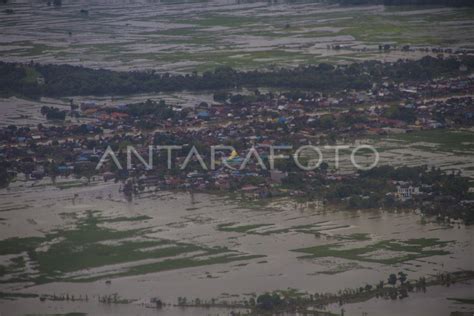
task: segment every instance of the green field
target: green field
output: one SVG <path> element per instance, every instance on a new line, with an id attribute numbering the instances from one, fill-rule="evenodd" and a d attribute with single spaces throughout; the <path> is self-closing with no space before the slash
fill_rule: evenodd
<path id="1" fill-rule="evenodd" d="M 455 130 L 435 129 L 433 130 L 420 131 L 403 134 L 391 135 L 387 138 L 405 142 L 419 147 L 425 150 L 451 152 L 474 152 L 474 132 L 467 130 Z M 431 144 L 435 146 L 428 147 Z M 420 142 L 421 144 L 415 144 Z M 426 143 L 426 145 L 422 144 Z"/>
<path id="2" fill-rule="evenodd" d="M 379 52 L 378 44 L 407 45 L 427 47 L 471 48 L 474 37 L 474 10 L 465 8 L 360 6 L 354 7 L 343 7 L 323 5 L 316 0 L 287 4 L 253 3 L 251 10 L 247 5 L 219 4 L 210 1 L 203 10 L 202 3 L 149 3 L 145 6 L 136 4 L 126 8 L 88 4 L 89 15 L 85 17 L 80 15 L 81 4 L 70 4 L 52 13 L 48 7 L 39 5 L 33 11 L 21 4 L 12 5 L 13 10 L 25 11 L 22 15 L 12 15 L 0 20 L 0 25 L 4 34 L 13 38 L 2 50 L 2 58 L 27 61 L 40 57 L 43 62 L 69 63 L 125 69 L 129 68 L 156 69 L 177 72 L 205 71 L 224 65 L 241 69 L 262 68 L 324 62 L 344 62 L 365 59 L 380 59 L 417 58 L 426 53 Z M 343 49 L 327 49 L 327 44 L 342 45 Z M 24 35 L 14 40 L 19 31 Z"/>
<path id="3" fill-rule="evenodd" d="M 197 266 L 252 259 L 262 256 L 247 255 L 221 247 L 208 247 L 186 243 L 176 242 L 147 236 L 154 231 L 147 229 L 136 229 L 118 230 L 107 227 L 112 223 L 145 221 L 151 218 L 146 216 L 102 218 L 99 211 L 90 211 L 76 219 L 73 227 L 55 230 L 42 237 L 11 238 L 0 241 L 0 255 L 15 255 L 8 265 L 0 266 L 0 276 L 11 276 L 8 280 L 1 282 L 15 282 L 26 281 L 38 283 L 44 283 L 61 280 L 74 281 L 86 281 L 114 276 L 134 275 Z M 125 268 L 115 269 L 95 275 L 85 270 L 124 263 L 133 264 Z M 27 261 L 34 268 L 35 272 L 27 272 Z M 141 263 L 147 259 L 161 259 L 153 263 Z"/>
<path id="4" fill-rule="evenodd" d="M 391 265 L 401 263 L 426 257 L 449 254 L 450 253 L 442 248 L 451 242 L 442 241 L 432 238 L 421 238 L 417 239 L 411 239 L 403 241 L 399 240 L 383 240 L 361 247 L 353 247 L 341 249 L 348 244 L 338 243 L 298 249 L 293 251 L 308 254 L 300 258 L 316 258 L 333 257 L 356 261 L 371 262 Z M 384 252 L 390 255 L 387 257 L 378 258 L 373 254 L 376 252 Z"/>

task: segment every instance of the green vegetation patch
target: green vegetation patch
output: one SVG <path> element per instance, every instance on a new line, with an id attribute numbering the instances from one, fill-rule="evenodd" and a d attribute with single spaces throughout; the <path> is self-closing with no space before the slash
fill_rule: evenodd
<path id="1" fill-rule="evenodd" d="M 320 236 L 322 232 L 331 230 L 347 228 L 351 225 L 335 225 L 331 224 L 327 221 L 323 221 L 310 224 L 301 225 L 297 225 L 285 228 L 273 229 L 259 231 L 259 228 L 276 226 L 273 224 L 254 224 L 236 225 L 236 223 L 227 223 L 217 225 L 217 231 L 234 232 L 259 235 L 265 236 L 269 235 L 286 233 L 295 232 L 295 233 L 312 234 L 316 236 Z M 352 239 L 356 240 L 360 240 L 364 238 L 363 234 L 357 235 L 355 233 Z"/>
<path id="2" fill-rule="evenodd" d="M 144 221 L 152 219 L 153 218 L 145 215 L 138 215 L 140 216 L 127 217 L 123 217 L 125 216 L 119 217 L 110 218 L 104 219 L 106 218 L 101 219 L 103 223 L 104 222 L 112 223 L 121 222 L 129 222 Z"/>
<path id="3" fill-rule="evenodd" d="M 353 233 L 355 234 L 343 235 L 339 235 L 335 237 L 340 240 L 359 241 L 368 241 L 372 239 L 368 233 Z"/>
<path id="4" fill-rule="evenodd" d="M 24 80 L 27 83 L 36 83 L 38 78 L 40 77 L 40 73 L 36 70 L 34 68 L 25 66 L 24 68 L 26 73 Z"/>
<path id="5" fill-rule="evenodd" d="M 13 274 L 22 273 L 26 266 L 25 264 L 26 264 L 25 260 L 23 256 L 18 256 L 18 257 L 11 258 L 9 263 L 4 265 L 0 265 L 0 277 L 7 275 Z"/>
<path id="6" fill-rule="evenodd" d="M 338 274 L 357 269 L 368 269 L 354 262 L 347 262 L 349 263 L 344 263 L 336 265 L 331 267 L 328 270 L 312 273 L 308 275 L 334 275 Z"/>
<path id="7" fill-rule="evenodd" d="M 227 223 L 223 224 L 219 224 L 216 228 L 220 231 L 232 232 L 247 233 L 257 233 L 253 231 L 255 230 L 262 227 L 273 226 L 273 224 L 251 224 L 247 225 L 233 226 L 237 223 Z"/>
<path id="8" fill-rule="evenodd" d="M 338 229 L 348 228 L 351 226 L 349 225 L 324 225 L 323 227 L 322 223 L 317 223 L 315 224 L 303 225 L 292 227 L 292 229 L 296 232 L 308 234 L 313 234 L 317 236 L 320 236 L 323 231 L 333 230 Z"/>
<path id="9" fill-rule="evenodd" d="M 159 262 L 150 264 L 140 265 L 131 268 L 126 271 L 113 274 L 114 277 L 125 276 L 138 275 L 178 269 L 217 264 L 223 264 L 238 261 L 255 259 L 265 257 L 265 255 L 251 255 L 229 254 L 207 258 L 199 258 L 202 256 L 197 256 L 186 258 L 169 259 Z M 93 281 L 99 278 L 89 278 L 87 279 L 81 279 L 81 281 Z"/>
<path id="10" fill-rule="evenodd" d="M 101 217 L 98 211 L 89 211 L 81 218 L 77 219 L 76 224 L 73 228 L 60 229 L 50 232 L 43 237 L 13 238 L 0 241 L 0 255 L 24 254 L 14 262 L 15 266 L 14 272 L 11 266 L 1 266 L 0 273 L 11 277 L 3 282 L 26 282 L 45 283 L 55 281 L 82 281 L 118 275 L 131 275 L 203 265 L 249 259 L 254 257 L 231 251 L 227 248 L 198 246 L 193 244 L 182 243 L 146 236 L 151 231 L 146 228 L 122 230 L 118 230 L 105 227 L 101 224 L 113 222 L 132 221 L 138 221 L 150 219 L 146 216 L 107 218 Z M 90 276 L 90 269 L 124 263 L 128 263 L 127 267 L 98 275 Z M 160 259 L 155 263 L 140 266 L 139 260 Z M 27 272 L 24 260 L 30 260 L 35 272 Z"/>
<path id="11" fill-rule="evenodd" d="M 29 205 L 18 205 L 20 206 L 15 206 L 3 208 L 0 208 L 0 212 L 6 212 L 20 210 L 26 209 L 30 207 Z"/>
<path id="12" fill-rule="evenodd" d="M 77 180 L 79 181 L 73 181 L 61 183 L 57 183 L 56 186 L 57 188 L 62 190 L 64 189 L 68 189 L 82 187 L 88 185 L 88 183 L 83 181 Z"/>
<path id="13" fill-rule="evenodd" d="M 451 241 L 441 241 L 436 238 L 421 238 L 417 239 L 410 239 L 405 241 L 393 240 L 384 240 L 362 247 L 358 248 L 340 249 L 346 244 L 342 243 L 333 244 L 297 249 L 292 251 L 305 253 L 308 254 L 299 258 L 313 258 L 332 257 L 358 261 L 373 262 L 383 264 L 395 264 L 427 257 L 439 255 L 446 255 L 450 253 L 446 250 L 438 249 L 447 245 Z M 385 258 L 379 258 L 372 256 L 376 252 L 393 252 L 397 255 Z M 436 247 L 437 249 L 432 249 Z"/>
<path id="14" fill-rule="evenodd" d="M 447 300 L 454 301 L 458 303 L 465 304 L 474 304 L 474 298 L 447 298 Z"/>
<path id="15" fill-rule="evenodd" d="M 14 293 L 0 292 L 0 299 L 7 299 L 26 298 L 35 298 L 39 296 L 38 294 L 30 293 Z"/>
<path id="16" fill-rule="evenodd" d="M 465 130 L 461 131 L 448 130 L 427 130 L 425 131 L 420 131 L 403 134 L 390 135 L 391 140 L 392 139 L 404 141 L 410 143 L 431 143 L 436 145 L 435 150 L 450 152 L 457 151 L 474 151 L 474 132 Z"/>

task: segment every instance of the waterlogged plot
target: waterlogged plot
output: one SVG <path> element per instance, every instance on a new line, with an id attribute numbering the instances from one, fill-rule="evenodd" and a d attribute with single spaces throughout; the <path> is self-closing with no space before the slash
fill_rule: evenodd
<path id="1" fill-rule="evenodd" d="M 272 224 L 260 224 L 240 225 L 236 225 L 236 223 L 228 223 L 226 224 L 222 224 L 218 225 L 217 229 L 221 231 L 232 232 L 248 233 L 253 234 L 259 234 L 258 229 L 262 227 L 272 226 Z"/>
<path id="2" fill-rule="evenodd" d="M 471 177 L 474 175 L 474 166 L 472 158 L 474 154 L 474 135 L 473 131 L 469 129 L 463 130 L 440 130 L 420 131 L 403 134 L 390 135 L 389 137 L 382 139 L 377 139 L 373 144 L 380 153 L 380 161 L 383 165 L 388 163 L 397 166 L 407 166 L 426 165 L 433 166 L 446 170 L 461 170 L 464 175 Z"/>
<path id="3" fill-rule="evenodd" d="M 147 236 L 153 231 L 145 228 L 122 230 L 108 228 L 106 224 L 123 222 L 130 223 L 152 219 L 146 216 L 103 218 L 98 211 L 89 211 L 83 216 L 78 218 L 73 227 L 56 230 L 48 233 L 43 237 L 10 238 L 0 241 L 0 251 L 2 262 L 9 262 L 0 266 L 0 270 L 3 283 L 18 282 L 24 282 L 45 283 L 55 281 L 89 281 L 106 277 L 112 277 L 141 274 L 197 266 L 251 259 L 258 257 L 247 255 L 221 247 L 204 247 L 191 244 L 156 238 Z"/>
<path id="4" fill-rule="evenodd" d="M 328 266 L 326 270 L 316 272 L 308 274 L 309 276 L 326 275 L 334 275 L 347 272 L 352 270 L 356 270 L 371 269 L 361 265 L 356 262 L 334 262 L 334 260 L 326 260 L 328 261 L 324 262 L 325 266 Z"/>
<path id="5" fill-rule="evenodd" d="M 366 315 L 457 315 L 457 311 L 473 313 L 474 264 L 472 219 L 474 163 L 473 97 L 474 9 L 423 5 L 339 5 L 337 1 L 240 0 L 152 1 L 96 0 L 0 0 L 0 61 L 24 63 L 3 65 L 5 94 L 0 96 L 0 257 L 0 315 L 157 315 L 263 314 Z M 302 150 L 300 163 L 280 155 L 274 171 L 255 163 L 239 164 L 252 146 L 269 167 L 272 155 L 262 148 L 290 144 L 293 149 L 315 144 L 319 150 Z M 211 145 L 234 145 L 232 153 L 219 152 L 218 168 L 207 171 L 194 159 L 184 168 L 186 146 L 197 148 L 207 165 Z M 112 148 L 123 163 L 127 145 L 140 148 L 127 170 L 116 170 L 111 157 L 100 159 L 105 148 Z M 184 145 L 168 157 L 176 168 L 165 167 L 164 152 L 146 152 L 147 145 Z M 154 162 L 154 169 L 139 163 L 138 154 Z M 224 161 L 238 168 L 224 169 Z M 303 173 L 302 165 L 316 167 Z M 346 145 L 339 151 L 330 145 Z M 99 158 L 103 168 L 96 168 Z"/>
<path id="6" fill-rule="evenodd" d="M 62 190 L 51 186 L 19 186 L 12 188 L 10 194 L 2 196 L 5 201 L 1 208 L 24 207 L 16 210 L 2 212 L 1 269 L 1 291 L 11 295 L 18 293 L 35 293 L 49 296 L 65 293 L 78 297 L 87 293 L 90 298 L 117 293 L 120 298 L 132 300 L 158 295 L 165 301 L 171 303 L 184 296 L 209 300 L 216 298 L 231 301 L 246 297 L 243 293 L 261 293 L 274 289 L 297 288 L 303 291 L 336 292 L 342 288 L 377 283 L 391 273 L 393 266 L 387 263 L 396 262 L 397 269 L 405 271 L 413 278 L 446 270 L 468 269 L 470 265 L 470 228 L 444 229 L 433 223 L 420 224 L 420 217 L 412 213 L 372 212 L 348 212 L 328 209 L 316 201 L 299 201 L 291 198 L 275 198 L 253 204 L 237 194 L 217 195 L 171 192 L 143 192 L 131 202 L 126 202 L 118 190 L 118 185 L 107 183 Z M 296 249 L 308 250 L 316 247 L 323 251 L 311 252 L 292 251 Z M 44 197 L 33 205 L 30 199 Z M 90 201 L 100 211 L 91 211 Z M 310 256 L 312 260 L 302 260 L 300 256 Z M 21 224 L 22 232 L 12 231 Z M 12 286 L 18 287 L 20 291 L 11 291 Z M 24 298 L 12 302 L 19 305 Z"/>
<path id="7" fill-rule="evenodd" d="M 412 133 L 393 135 L 387 138 L 389 139 L 398 140 L 410 145 L 411 147 L 434 151 L 434 152 L 439 151 L 450 153 L 470 154 L 474 154 L 474 132 L 471 130 L 431 130 L 429 131 L 425 131 Z"/>
<path id="8" fill-rule="evenodd" d="M 474 154 L 474 132 L 470 129 L 449 130 L 443 129 L 412 131 L 406 133 L 392 134 L 385 136 L 372 136 L 362 140 L 361 143 L 373 146 L 379 155 L 378 165 L 407 166 L 411 167 L 426 165 L 444 170 L 450 170 L 461 171 L 463 175 L 470 177 L 474 176 L 474 165 L 472 157 Z M 351 162 L 351 150 L 343 150 L 339 150 L 339 171 L 342 173 L 350 173 L 354 167 Z M 364 168 L 375 162 L 375 156 L 371 150 L 358 150 L 354 160 Z M 335 165 L 333 150 L 322 150 L 324 161 L 331 165 Z M 313 152 L 312 157 L 317 157 Z"/>
<path id="9" fill-rule="evenodd" d="M 226 223 L 217 225 L 217 230 L 225 232 L 232 232 L 265 236 L 266 235 L 289 233 L 298 234 L 298 233 L 309 234 L 316 236 L 320 236 L 324 235 L 324 232 L 330 232 L 335 230 L 339 230 L 352 227 L 349 225 L 340 225 L 326 221 L 322 221 L 311 224 L 297 225 L 285 228 L 281 228 L 282 224 L 248 224 L 240 225 L 237 223 Z M 354 237 L 350 236 L 344 236 L 338 237 L 343 239 L 362 238 L 360 239 L 369 238 L 364 234 L 354 234 Z"/>
<path id="10" fill-rule="evenodd" d="M 8 5 L 14 14 L 4 15 L 0 23 L 2 30 L 2 60 L 33 60 L 45 63 L 62 63 L 119 69 L 154 69 L 177 72 L 203 71 L 223 65 L 241 68 L 260 68 L 276 64 L 290 66 L 321 61 L 340 62 L 374 58 L 393 60 L 400 58 L 417 58 L 427 53 L 423 51 L 403 51 L 379 52 L 378 44 L 409 45 L 416 47 L 438 46 L 456 48 L 472 48 L 473 9 L 418 7 L 388 8 L 380 6 L 343 7 L 323 4 L 319 1 L 287 2 L 208 1 L 186 2 L 129 2 L 125 4 L 115 1 L 64 2 L 60 8 L 53 8 L 40 1 L 15 1 Z"/>
<path id="11" fill-rule="evenodd" d="M 361 247 L 355 246 L 348 246 L 342 243 L 324 245 L 293 250 L 299 252 L 310 254 L 300 258 L 309 258 L 332 257 L 350 260 L 370 262 L 393 265 L 427 257 L 446 255 L 450 252 L 443 249 L 450 241 L 442 241 L 435 239 L 419 238 L 421 239 L 411 239 L 403 241 L 399 240 L 385 240 L 381 241 Z"/>

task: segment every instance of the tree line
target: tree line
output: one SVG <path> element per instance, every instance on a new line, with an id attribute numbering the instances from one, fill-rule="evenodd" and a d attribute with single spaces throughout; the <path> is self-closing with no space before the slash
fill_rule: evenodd
<path id="1" fill-rule="evenodd" d="M 428 56 L 416 61 L 402 60 L 391 63 L 372 61 L 336 66 L 324 63 L 316 65 L 307 65 L 294 68 L 277 68 L 270 71 L 257 70 L 245 71 L 238 71 L 226 66 L 218 67 L 213 71 L 207 71 L 201 74 L 161 74 L 154 71 L 137 71 L 123 72 L 101 69 L 93 69 L 80 66 L 41 64 L 31 62 L 27 64 L 0 62 L 0 95 L 5 96 L 18 95 L 33 98 L 38 98 L 43 96 L 56 97 L 78 95 L 103 95 L 164 92 L 168 91 L 232 89 L 239 87 L 264 87 L 308 89 L 327 92 L 348 89 L 362 90 L 369 89 L 373 83 L 383 82 L 386 78 L 395 82 L 411 82 L 424 81 L 439 77 L 456 75 L 460 73 L 459 67 L 464 63 L 470 72 L 474 67 L 474 57 L 466 56 L 455 58 L 436 58 Z"/>

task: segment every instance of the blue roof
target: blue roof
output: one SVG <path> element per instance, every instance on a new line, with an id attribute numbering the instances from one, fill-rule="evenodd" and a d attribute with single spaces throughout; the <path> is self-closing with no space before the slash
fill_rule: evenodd
<path id="1" fill-rule="evenodd" d="M 88 161 L 89 159 L 89 158 L 85 156 L 81 156 L 77 158 L 77 161 Z"/>

